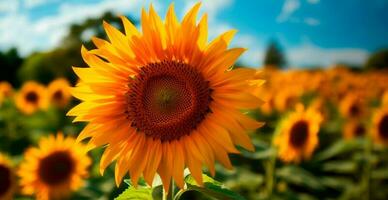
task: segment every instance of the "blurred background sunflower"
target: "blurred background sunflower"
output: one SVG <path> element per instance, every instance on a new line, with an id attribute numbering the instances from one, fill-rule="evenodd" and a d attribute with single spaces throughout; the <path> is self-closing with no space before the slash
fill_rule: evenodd
<path id="1" fill-rule="evenodd" d="M 17 188 L 17 184 L 14 166 L 12 164 L 8 157 L 0 153 L 0 199 L 9 200 L 13 199 L 14 193 L 16 192 Z"/>
<path id="2" fill-rule="evenodd" d="M 51 135 L 47 138 L 42 138 L 39 142 L 39 147 L 27 149 L 24 156 L 26 158 L 22 162 L 18 171 L 18 175 L 21 177 L 20 182 L 22 194 L 33 195 L 40 200 L 57 199 L 63 199 L 69 197 L 72 191 L 79 189 L 83 184 L 83 179 L 88 176 L 88 168 L 91 163 L 90 159 L 86 154 L 86 147 L 81 144 L 76 144 L 74 139 L 70 138 L 71 137 L 65 138 L 61 133 L 55 136 Z"/>

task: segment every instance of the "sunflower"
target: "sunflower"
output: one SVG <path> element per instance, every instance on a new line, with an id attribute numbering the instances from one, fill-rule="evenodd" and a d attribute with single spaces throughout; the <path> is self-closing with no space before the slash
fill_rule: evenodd
<path id="1" fill-rule="evenodd" d="M 274 99 L 274 104 L 278 112 L 284 112 L 289 109 L 292 109 L 299 101 L 300 96 L 302 91 L 300 87 L 294 86 L 290 87 L 288 87 L 282 90 L 278 91 L 278 92 Z"/>
<path id="2" fill-rule="evenodd" d="M 7 98 L 11 97 L 13 93 L 13 89 L 11 84 L 7 82 L 3 81 L 1 82 L 0 83 L 0 105 L 1 105 L 3 101 Z"/>
<path id="3" fill-rule="evenodd" d="M 0 153 L 0 199 L 3 200 L 9 200 L 13 199 L 13 194 L 15 193 L 16 187 L 16 178 L 14 174 L 14 171 L 12 167 L 11 163 L 7 157 Z"/>
<path id="4" fill-rule="evenodd" d="M 88 143 L 93 147 L 108 145 L 100 161 L 101 174 L 111 162 L 116 161 L 115 176 L 116 183 L 120 184 L 123 176 L 128 172 L 133 183 L 136 187 L 141 174 L 150 186 L 155 175 L 159 173 L 166 191 L 168 190 L 172 177 L 180 188 L 184 187 L 183 172 L 187 166 L 198 184 L 202 184 L 202 166 L 206 165 L 213 176 L 215 172 L 214 163 L 217 159 L 227 168 L 233 168 L 227 153 L 240 153 L 234 146 L 238 145 L 251 151 L 255 150 L 246 132 L 259 128 L 262 124 L 244 115 L 240 110 L 258 108 L 262 103 L 252 92 L 264 81 L 258 79 L 256 71 L 252 69 L 240 68 L 231 70 L 231 66 L 246 49 L 240 48 L 226 49 L 236 31 L 228 31 L 207 44 L 207 17 L 206 13 L 197 25 L 196 18 L 200 4 L 196 4 L 179 23 L 171 4 L 164 23 L 151 6 L 148 13 L 143 9 L 141 17 L 142 34 L 126 17 L 121 17 L 125 30 L 125 35 L 109 24 L 103 23 L 110 42 L 96 38 L 92 39 L 97 48 L 89 51 L 82 47 L 81 52 L 83 58 L 90 68 L 74 68 L 75 73 L 80 77 L 80 82 L 72 91 L 73 95 L 83 101 L 69 112 L 68 116 L 76 116 L 75 121 L 84 121 L 89 122 L 77 139 L 91 138 Z"/>
<path id="5" fill-rule="evenodd" d="M 48 104 L 46 90 L 44 86 L 38 83 L 33 81 L 29 81 L 24 84 L 19 92 L 16 96 L 16 105 L 19 110 L 26 114 L 31 114 L 35 112 L 39 109 L 44 109 L 46 108 Z"/>
<path id="6" fill-rule="evenodd" d="M 83 183 L 82 179 L 88 175 L 87 169 L 91 162 L 90 158 L 86 155 L 85 147 L 81 144 L 76 143 L 74 139 L 70 138 L 65 138 L 62 134 L 58 134 L 56 137 L 52 135 L 46 138 L 41 139 L 39 143 L 39 148 L 31 148 L 26 151 L 24 157 L 25 159 L 20 166 L 18 174 L 21 178 L 20 182 L 22 189 L 22 193 L 29 195 L 35 194 L 37 198 L 41 200 L 58 199 L 68 196 L 72 190 L 74 191 L 81 187 Z"/>
<path id="7" fill-rule="evenodd" d="M 318 134 L 322 120 L 321 114 L 314 109 L 308 108 L 310 109 L 305 110 L 302 105 L 298 104 L 296 108 L 296 111 L 288 115 L 281 123 L 279 132 L 275 136 L 274 140 L 274 144 L 278 149 L 278 154 L 281 159 L 286 162 L 299 162 L 303 159 L 308 159 L 312 154 L 318 144 Z"/>
<path id="8" fill-rule="evenodd" d="M 66 79 L 60 78 L 61 79 L 57 79 L 51 82 L 48 87 L 48 93 L 51 104 L 52 104 L 59 107 L 64 107 L 68 104 L 71 97 L 70 90 L 70 85 L 68 81 Z"/>
<path id="9" fill-rule="evenodd" d="M 359 99 L 362 99 L 357 95 L 351 93 L 349 94 L 348 94 L 341 100 L 340 105 L 340 113 L 341 113 L 343 117 L 350 119 L 359 119 L 363 116 L 365 115 L 365 110 L 363 102 Z"/>
<path id="10" fill-rule="evenodd" d="M 372 119 L 372 136 L 375 142 L 381 144 L 388 145 L 388 107 L 386 104 L 385 106 L 376 111 Z"/>
<path id="11" fill-rule="evenodd" d="M 343 135 L 345 139 L 350 139 L 358 137 L 362 137 L 366 135 L 367 134 L 367 130 L 366 126 L 362 122 L 355 120 L 348 120 L 344 126 Z"/>

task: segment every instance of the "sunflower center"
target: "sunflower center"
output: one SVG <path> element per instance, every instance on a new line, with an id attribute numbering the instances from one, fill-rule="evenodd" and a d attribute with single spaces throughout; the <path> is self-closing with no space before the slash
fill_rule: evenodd
<path id="1" fill-rule="evenodd" d="M 131 125 L 138 130 L 155 139 L 159 139 L 163 142 L 167 141 L 176 140 L 183 136 L 188 134 L 197 127 L 210 111 L 211 91 L 209 84 L 198 70 L 187 64 L 175 61 L 164 61 L 156 63 L 151 63 L 141 68 L 141 72 L 130 82 L 130 89 L 127 94 L 127 114 L 132 123 Z"/>
<path id="2" fill-rule="evenodd" d="M 297 122 L 292 126 L 292 127 L 290 131 L 290 142 L 292 146 L 297 148 L 300 147 L 304 146 L 305 142 L 306 143 L 308 136 L 309 127 L 307 121 L 302 120 Z"/>
<path id="3" fill-rule="evenodd" d="M 378 125 L 378 130 L 381 137 L 385 139 L 388 139 L 388 115 L 385 115 L 380 121 Z"/>
<path id="4" fill-rule="evenodd" d="M 74 169 L 74 162 L 72 158 L 70 156 L 68 152 L 63 151 L 59 151 L 51 154 L 46 157 L 40 161 L 39 170 L 39 175 L 42 180 L 46 183 L 51 185 L 55 185 L 63 183 L 69 180 L 70 177 Z"/>
<path id="5" fill-rule="evenodd" d="M 360 108 L 359 108 L 358 104 L 354 104 L 356 103 L 352 104 L 349 110 L 350 116 L 355 117 L 359 116 L 359 115 L 361 112 Z"/>
<path id="6" fill-rule="evenodd" d="M 0 166 L 0 197 L 7 193 L 9 189 L 11 186 L 11 172 L 9 168 L 5 166 L 1 165 Z"/>
<path id="7" fill-rule="evenodd" d="M 35 104 L 35 102 L 36 104 L 38 100 L 38 96 L 35 92 L 31 91 L 27 93 L 25 97 L 27 101 Z"/>
<path id="8" fill-rule="evenodd" d="M 56 91 L 53 95 L 54 102 L 55 101 L 57 101 L 58 102 L 62 100 L 63 98 L 63 94 L 61 90 Z"/>
<path id="9" fill-rule="evenodd" d="M 364 126 L 360 124 L 358 124 L 355 128 L 354 132 L 355 136 L 360 137 L 364 135 L 365 135 L 365 133 L 366 131 Z"/>

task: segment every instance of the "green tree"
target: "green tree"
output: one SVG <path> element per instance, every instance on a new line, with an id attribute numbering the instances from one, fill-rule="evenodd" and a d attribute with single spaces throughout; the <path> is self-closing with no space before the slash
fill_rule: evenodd
<path id="1" fill-rule="evenodd" d="M 264 60 L 264 66 L 267 67 L 283 68 L 286 64 L 286 60 L 282 50 L 280 46 L 275 40 L 271 41 L 267 48 Z"/>
<path id="2" fill-rule="evenodd" d="M 7 81 L 11 83 L 12 85 L 17 86 L 19 85 L 16 78 L 16 74 L 23 60 L 19 55 L 16 48 L 12 48 L 5 52 L 0 52 L 0 70 L 1 68 L 0 79 L 2 81 Z"/>
<path id="3" fill-rule="evenodd" d="M 368 69 L 388 69 L 388 49 L 382 49 L 370 55 L 365 64 L 365 67 Z"/>

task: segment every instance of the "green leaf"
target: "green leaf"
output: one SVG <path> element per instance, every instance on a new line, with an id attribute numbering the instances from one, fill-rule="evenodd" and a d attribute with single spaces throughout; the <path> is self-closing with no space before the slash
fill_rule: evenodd
<path id="1" fill-rule="evenodd" d="M 319 161 L 323 161 L 339 155 L 347 152 L 352 151 L 358 148 L 363 147 L 365 143 L 364 140 L 360 139 L 355 139 L 353 140 L 340 140 L 329 147 L 325 150 L 319 153 L 315 156 L 315 160 Z"/>
<path id="2" fill-rule="evenodd" d="M 374 179 L 388 179 L 388 169 L 386 168 L 382 168 L 384 169 L 376 169 L 372 171 L 371 178 Z"/>
<path id="3" fill-rule="evenodd" d="M 137 188 L 137 189 L 132 186 L 128 187 L 123 193 L 118 196 L 115 200 L 152 200 L 152 189 L 150 188 Z"/>
<path id="4" fill-rule="evenodd" d="M 137 188 L 133 187 L 129 179 L 125 179 L 124 182 L 129 185 L 127 189 L 121 194 L 117 197 L 116 196 L 115 200 L 153 200 L 153 195 L 152 197 L 153 189 L 151 188 L 146 186 L 142 186 L 142 184 L 140 184 Z"/>
<path id="5" fill-rule="evenodd" d="M 328 187 L 330 188 L 339 189 L 343 189 L 347 187 L 348 187 L 348 185 L 352 184 L 352 182 L 349 178 L 333 177 L 320 177 L 320 181 L 323 185 Z"/>
<path id="6" fill-rule="evenodd" d="M 342 173 L 354 173 L 357 169 L 357 165 L 355 162 L 349 161 L 329 161 L 331 162 L 327 162 L 322 165 L 322 169 L 325 171 L 331 172 Z"/>
<path id="7" fill-rule="evenodd" d="M 247 157 L 252 159 L 256 159 L 260 160 L 262 159 L 266 159 L 270 158 L 276 154 L 276 150 L 272 148 L 267 148 L 269 149 L 260 150 L 262 151 L 257 150 L 257 151 L 253 153 L 243 152 L 243 155 Z"/>
<path id="8" fill-rule="evenodd" d="M 276 171 L 276 175 L 285 180 L 286 182 L 314 189 L 323 189 L 323 187 L 319 180 L 313 175 L 309 172 L 297 166 L 286 166 L 281 168 Z"/>
<path id="9" fill-rule="evenodd" d="M 222 200 L 245 200 L 245 198 L 238 194 L 228 189 L 221 183 L 215 180 L 208 176 L 203 174 L 203 180 L 204 184 L 203 187 L 199 186 L 191 175 L 186 176 L 185 181 L 187 185 L 187 190 L 185 191 L 193 190 L 201 193 L 210 197 L 211 197 Z M 180 197 L 176 197 L 177 200 Z"/>

